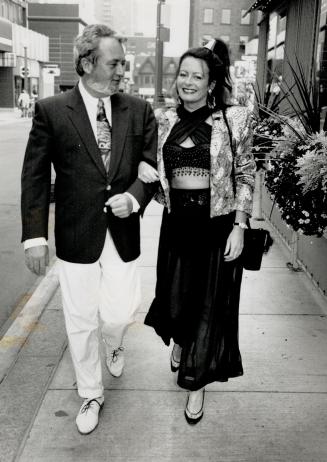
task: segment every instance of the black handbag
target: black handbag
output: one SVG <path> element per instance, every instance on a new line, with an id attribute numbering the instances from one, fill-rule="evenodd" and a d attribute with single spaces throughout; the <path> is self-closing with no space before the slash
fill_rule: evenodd
<path id="1" fill-rule="evenodd" d="M 240 256 L 240 260 L 245 270 L 251 270 L 255 271 L 260 270 L 262 261 L 263 254 L 266 254 L 269 250 L 273 243 L 273 240 L 268 230 L 261 228 L 251 228 L 249 219 L 247 219 L 247 224 L 248 228 L 244 230 L 244 244 L 242 253 Z M 232 170 L 232 175 L 234 195 L 235 195 L 236 191 L 234 164 L 235 157 L 233 144 L 231 131 L 227 119 L 225 111 L 223 111 L 224 120 L 228 130 L 231 149 L 233 157 Z"/>
<path id="2" fill-rule="evenodd" d="M 240 257 L 243 267 L 247 270 L 251 270 L 255 271 L 260 270 L 262 261 L 263 254 L 267 253 L 273 243 L 273 240 L 268 230 L 261 228 L 251 228 L 248 220 L 248 228 L 244 232 L 244 245 L 242 253 Z"/>

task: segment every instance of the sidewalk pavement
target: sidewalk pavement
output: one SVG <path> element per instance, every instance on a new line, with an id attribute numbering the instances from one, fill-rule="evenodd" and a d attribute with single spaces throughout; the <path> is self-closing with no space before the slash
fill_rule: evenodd
<path id="1" fill-rule="evenodd" d="M 8 109 L 0 109 L 0 124 L 1 126 L 14 123 L 19 123 L 28 120 L 32 120 L 31 118 L 21 117 L 21 111 L 17 108 L 13 108 L 12 110 Z"/>
<path id="2" fill-rule="evenodd" d="M 309 281 L 304 273 L 290 271 L 286 266 L 287 254 L 277 238 L 271 252 L 265 257 L 261 271 L 244 273 L 240 311 L 240 343 L 245 372 L 244 376 L 225 383 L 210 384 L 207 388 L 204 419 L 194 427 L 187 425 L 183 414 L 187 393 L 176 386 L 176 374 L 170 373 L 169 352 L 151 328 L 142 323 L 154 293 L 156 256 L 161 210 L 159 205 L 151 203 L 142 222 L 142 255 L 139 262 L 143 281 L 143 301 L 137 322 L 129 329 L 126 339 L 126 365 L 122 378 L 114 379 L 104 369 L 105 401 L 98 428 L 88 436 L 81 436 L 76 429 L 74 421 L 82 400 L 76 394 L 76 386 L 65 334 L 59 290 L 55 281 L 55 266 L 42 283 L 47 296 L 39 292 L 23 314 L 14 323 L 20 322 L 20 326 L 0 342 L 0 395 L 1 399 L 0 422 L 0 461 L 41 462 L 194 462 L 327 462 L 327 309 L 326 302 Z M 16 348 L 10 364 L 3 359 L 12 348 Z"/>

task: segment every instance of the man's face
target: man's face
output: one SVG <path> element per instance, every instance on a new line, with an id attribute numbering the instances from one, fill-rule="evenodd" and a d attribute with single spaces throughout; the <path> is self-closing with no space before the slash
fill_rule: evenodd
<path id="1" fill-rule="evenodd" d="M 95 64 L 87 63 L 84 67 L 85 73 L 83 77 L 83 82 L 90 94 L 98 98 L 108 96 L 118 92 L 120 83 L 125 71 L 125 57 L 123 47 L 116 38 L 108 37 L 100 38 L 98 53 L 98 58 Z"/>

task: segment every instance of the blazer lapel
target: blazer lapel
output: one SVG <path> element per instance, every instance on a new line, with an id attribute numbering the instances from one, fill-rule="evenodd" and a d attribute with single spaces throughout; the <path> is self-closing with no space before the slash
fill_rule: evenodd
<path id="1" fill-rule="evenodd" d="M 210 147 L 211 161 L 215 163 L 219 163 L 223 161 L 224 156 L 226 156 L 226 145 L 229 146 L 229 138 L 228 129 L 225 123 L 221 109 L 212 115 L 213 119 L 213 123 L 211 135 L 211 143 Z"/>
<path id="2" fill-rule="evenodd" d="M 84 103 L 77 86 L 76 86 L 71 93 L 70 98 L 66 105 L 68 109 L 68 115 L 79 134 L 85 147 L 91 158 L 94 162 L 102 174 L 106 177 L 106 172 L 101 156 L 89 119 Z"/>
<path id="3" fill-rule="evenodd" d="M 112 137 L 111 154 L 108 178 L 109 183 L 112 180 L 119 166 L 123 151 L 125 143 L 126 135 L 128 127 L 129 111 L 127 103 L 123 99 L 120 94 L 114 94 L 111 98 L 112 120 Z"/>

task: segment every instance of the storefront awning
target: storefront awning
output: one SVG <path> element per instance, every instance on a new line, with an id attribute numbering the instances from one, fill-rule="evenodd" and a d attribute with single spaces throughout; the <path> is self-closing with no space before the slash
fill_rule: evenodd
<path id="1" fill-rule="evenodd" d="M 264 12 L 274 3 L 276 3 L 276 0 L 256 0 L 252 5 L 246 12 L 243 16 L 244 17 L 248 14 L 255 10 L 260 10 Z"/>

